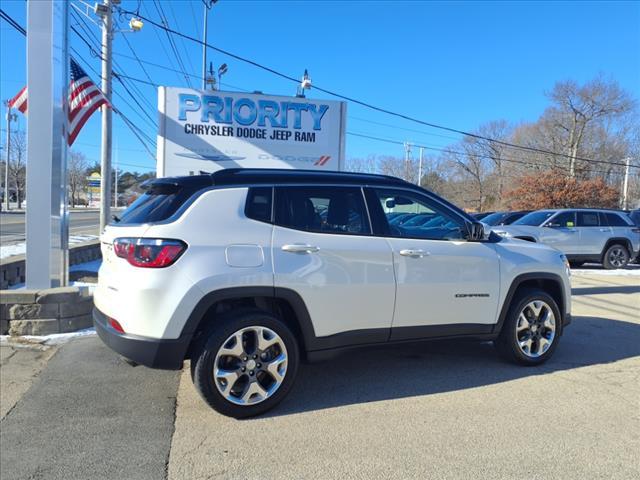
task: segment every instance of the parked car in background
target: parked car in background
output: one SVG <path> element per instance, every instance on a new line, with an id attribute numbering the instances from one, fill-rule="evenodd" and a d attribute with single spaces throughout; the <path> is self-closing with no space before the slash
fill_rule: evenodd
<path id="1" fill-rule="evenodd" d="M 509 211 L 495 212 L 482 218 L 481 221 L 486 224 L 492 226 L 507 225 L 511 224 L 525 215 L 531 212 L 531 210 L 525 210 L 521 211 Z"/>
<path id="2" fill-rule="evenodd" d="M 550 245 L 565 253 L 573 266 L 579 266 L 586 262 L 602 263 L 605 269 L 623 268 L 631 261 L 637 257 L 640 250 L 640 228 L 634 225 L 629 216 L 620 211 L 595 209 L 558 209 L 554 210 L 541 210 L 529 213 L 510 225 L 494 227 L 493 231 L 502 236 L 543 243 Z"/>
<path id="3" fill-rule="evenodd" d="M 484 212 L 472 213 L 471 215 L 474 219 L 479 220 L 481 220 L 487 216 L 496 212 L 489 211 L 491 212 Z"/>
<path id="4" fill-rule="evenodd" d="M 634 209 L 636 210 L 626 211 L 625 212 L 629 217 L 635 225 L 640 227 L 640 209 Z"/>

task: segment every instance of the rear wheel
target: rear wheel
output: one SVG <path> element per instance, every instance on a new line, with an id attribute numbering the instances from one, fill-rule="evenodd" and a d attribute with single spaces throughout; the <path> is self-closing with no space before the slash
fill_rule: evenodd
<path id="1" fill-rule="evenodd" d="M 297 343 L 290 329 L 280 320 L 269 313 L 256 311 L 237 315 L 226 316 L 215 321 L 216 325 L 194 359 L 192 369 L 194 384 L 205 401 L 213 408 L 221 414 L 237 418 L 246 418 L 264 413 L 279 403 L 287 394 L 294 382 L 299 362 L 299 352 Z"/>
<path id="2" fill-rule="evenodd" d="M 542 363 L 552 356 L 559 341 L 562 317 L 555 301 L 551 296 L 542 290 L 526 289 L 517 294 L 509 310 L 498 339 L 494 342 L 498 350 L 504 358 L 525 365 L 536 365 Z"/>
<path id="3" fill-rule="evenodd" d="M 629 262 L 630 258 L 629 252 L 625 246 L 621 244 L 612 244 L 606 251 L 604 255 L 603 261 L 603 265 L 605 269 L 614 269 L 625 268 Z"/>

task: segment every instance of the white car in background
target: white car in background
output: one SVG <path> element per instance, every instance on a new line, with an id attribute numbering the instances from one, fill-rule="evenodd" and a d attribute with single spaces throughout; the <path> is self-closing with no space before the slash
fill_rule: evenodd
<path id="1" fill-rule="evenodd" d="M 623 268 L 637 256 L 640 250 L 640 230 L 623 211 L 601 209 L 551 209 L 531 212 L 510 225 L 493 227 L 493 231 L 501 236 L 547 244 L 563 252 L 573 266 L 579 266 L 586 262 L 600 263 L 607 269 Z"/>

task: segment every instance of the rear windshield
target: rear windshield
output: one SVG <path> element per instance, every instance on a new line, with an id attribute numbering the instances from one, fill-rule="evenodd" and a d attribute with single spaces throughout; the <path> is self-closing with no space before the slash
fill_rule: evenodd
<path id="1" fill-rule="evenodd" d="M 503 212 L 495 212 L 497 213 L 490 214 L 486 216 L 481 219 L 482 222 L 491 226 L 499 225 L 497 224 L 504 218 L 506 214 Z"/>
<path id="2" fill-rule="evenodd" d="M 117 225 L 129 224 L 150 223 L 162 221 L 172 216 L 193 194 L 198 189 L 172 184 L 150 184 L 152 185 L 119 216 L 119 221 L 115 221 Z"/>
<path id="3" fill-rule="evenodd" d="M 512 225 L 539 226 L 547 219 L 557 212 L 555 211 L 536 211 L 530 213 L 515 221 Z"/>

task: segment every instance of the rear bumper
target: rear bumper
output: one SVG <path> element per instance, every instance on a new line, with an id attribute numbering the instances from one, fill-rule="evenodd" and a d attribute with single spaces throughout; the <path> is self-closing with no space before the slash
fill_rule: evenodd
<path id="1" fill-rule="evenodd" d="M 189 344 L 189 339 L 165 340 L 157 339 L 127 334 L 121 334 L 108 325 L 106 315 L 96 308 L 93 309 L 93 323 L 100 338 L 108 347 L 124 357 L 134 362 L 151 368 L 171 370 L 181 370 Z"/>

